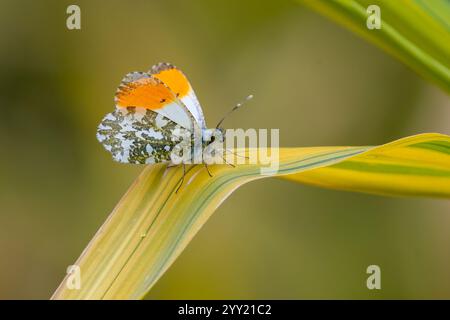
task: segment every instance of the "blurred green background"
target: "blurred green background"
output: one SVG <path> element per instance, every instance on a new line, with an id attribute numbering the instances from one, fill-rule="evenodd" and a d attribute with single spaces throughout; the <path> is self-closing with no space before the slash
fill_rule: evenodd
<path id="1" fill-rule="evenodd" d="M 103 116 L 114 108 L 113 95 L 122 77 L 130 71 L 146 71 L 154 62 L 169 61 L 180 67 L 189 77 L 203 106 L 207 121 L 212 125 L 232 106 L 248 94 L 255 94 L 254 100 L 227 120 L 226 126 L 234 128 L 280 128 L 281 146 L 358 145 L 377 145 L 405 136 L 423 132 L 450 133 L 450 99 L 440 89 L 426 82 L 393 58 L 350 32 L 291 1 L 107 1 L 24 1 L 0 0 L 0 144 L 0 299 L 48 299 L 63 278 L 67 266 L 73 263 L 142 168 L 114 163 L 95 138 L 96 126 Z M 182 298 L 293 299 L 314 298 L 450 298 L 450 202 L 446 200 L 391 198 L 326 190 L 273 179 L 263 179 L 240 188 L 221 206 L 180 257 L 149 294 L 149 299 Z M 382 290 L 369 291 L 366 287 L 366 267 L 371 264 L 380 265 L 382 273 Z M 66 29 L 66 7 L 77 3 L 81 8 L 82 30 Z"/>

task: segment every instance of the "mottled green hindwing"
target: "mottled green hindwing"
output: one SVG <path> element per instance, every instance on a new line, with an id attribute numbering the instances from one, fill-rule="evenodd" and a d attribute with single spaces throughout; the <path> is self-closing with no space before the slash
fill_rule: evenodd
<path id="1" fill-rule="evenodd" d="M 125 108 L 117 109 L 113 112 L 106 115 L 98 127 L 97 134 L 97 138 L 112 155 L 114 160 L 121 163 L 144 164 L 148 164 L 171 161 L 170 154 L 173 148 L 183 140 L 186 130 L 176 123 L 165 117 L 151 110 L 140 108 L 129 107 Z"/>

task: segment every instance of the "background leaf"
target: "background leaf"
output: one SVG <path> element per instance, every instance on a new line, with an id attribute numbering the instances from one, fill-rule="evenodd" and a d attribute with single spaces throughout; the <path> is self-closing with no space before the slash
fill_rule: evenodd
<path id="1" fill-rule="evenodd" d="M 300 0 L 306 5 L 345 26 L 381 47 L 398 58 L 421 75 L 435 82 L 448 92 L 450 91 L 450 2 L 445 0 L 316 0 Z M 368 29 L 366 25 L 368 14 L 366 10 L 371 5 L 379 5 L 381 12 L 381 29 Z"/>

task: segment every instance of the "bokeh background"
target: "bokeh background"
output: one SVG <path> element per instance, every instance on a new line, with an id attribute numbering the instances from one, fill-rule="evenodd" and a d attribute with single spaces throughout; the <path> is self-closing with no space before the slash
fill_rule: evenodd
<path id="1" fill-rule="evenodd" d="M 95 138 L 96 126 L 103 116 L 114 108 L 113 95 L 120 80 L 127 72 L 147 69 L 159 61 L 171 62 L 182 68 L 189 77 L 203 106 L 207 121 L 213 124 L 232 106 L 248 94 L 254 94 L 254 100 L 227 120 L 226 126 L 236 128 L 280 128 L 281 146 L 358 145 L 378 145 L 404 136 L 425 132 L 450 133 L 450 100 L 446 94 L 373 45 L 291 0 L 182 1 L 48 1 L 0 0 L 0 299 L 48 299 L 64 276 L 66 267 L 73 263 L 142 168 L 114 163 Z M 326 190 L 273 179 L 264 179 L 241 187 L 220 207 L 179 258 L 148 295 L 148 299 L 183 298 L 291 299 L 312 298 L 450 298 L 450 203 L 446 200 L 393 198 Z M 378 264 L 382 271 L 382 290 L 369 292 L 365 284 L 369 264 Z M 66 28 L 66 8 L 70 3 L 81 6 L 82 29 L 70 31 Z"/>

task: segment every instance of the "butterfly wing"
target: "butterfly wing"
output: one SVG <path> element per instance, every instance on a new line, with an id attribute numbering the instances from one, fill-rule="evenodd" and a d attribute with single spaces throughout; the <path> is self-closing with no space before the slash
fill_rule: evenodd
<path id="1" fill-rule="evenodd" d="M 192 115 L 201 129 L 205 129 L 206 127 L 205 119 L 199 102 L 192 87 L 184 74 L 176 67 L 168 63 L 160 63 L 155 65 L 150 69 L 149 74 L 158 79 L 168 86 L 175 95 L 186 107 Z"/>
<path id="2" fill-rule="evenodd" d="M 192 131 L 195 125 L 195 119 L 187 108 L 179 100 L 171 89 L 159 79 L 147 73 L 139 72 L 133 72 L 126 75 L 119 86 L 115 96 L 115 101 L 117 109 L 125 109 L 130 107 L 141 108 L 153 111 L 167 118 L 185 128 Z"/>
<path id="3" fill-rule="evenodd" d="M 98 127 L 97 132 L 97 138 L 112 155 L 114 160 L 121 163 L 148 164 L 163 162 L 167 162 L 171 160 L 171 153 L 174 147 L 183 141 L 184 135 L 190 136 L 190 131 L 184 128 L 179 124 L 160 114 L 149 109 L 129 107 L 130 108 L 118 108 L 114 112 L 107 114 Z"/>
<path id="4" fill-rule="evenodd" d="M 200 105 L 187 79 L 182 72 L 170 64 L 160 64 L 153 67 L 150 73 L 134 72 L 127 74 L 120 84 L 115 96 L 116 110 L 105 117 L 100 124 L 97 131 L 97 138 L 112 155 L 115 161 L 125 163 L 146 164 L 171 161 L 171 155 L 181 143 L 189 138 L 200 129 L 205 128 L 205 122 Z"/>

